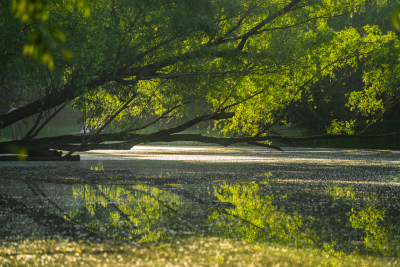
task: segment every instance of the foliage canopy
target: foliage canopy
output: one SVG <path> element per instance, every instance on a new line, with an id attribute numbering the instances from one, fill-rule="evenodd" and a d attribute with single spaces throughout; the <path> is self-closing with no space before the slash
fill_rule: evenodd
<path id="1" fill-rule="evenodd" d="M 400 70 L 398 66 L 400 45 L 397 35 L 377 16 L 394 9 L 395 4 L 385 1 L 346 1 L 314 0 L 268 1 L 246 0 L 224 1 L 155 0 L 147 1 L 101 0 L 91 1 L 7 0 L 0 4 L 2 36 L 6 36 L 0 45 L 2 61 L 0 89 L 3 95 L 10 95 L 1 104 L 5 113 L 10 102 L 18 102 L 20 108 L 0 116 L 1 128 L 33 115 L 42 123 L 47 123 L 46 116 L 68 103 L 86 113 L 84 119 L 93 131 L 81 141 L 83 146 L 91 143 L 104 128 L 113 123 L 112 131 L 123 133 L 123 141 L 153 141 L 154 136 L 138 139 L 137 131 L 157 122 L 168 120 L 176 125 L 175 129 L 155 134 L 160 141 L 160 135 L 173 135 L 205 121 L 214 121 L 213 128 L 228 136 L 265 137 L 254 141 L 268 146 L 268 137 L 275 133 L 276 125 L 290 125 L 299 121 L 299 105 L 307 106 L 309 111 L 330 134 L 362 133 L 373 123 L 383 118 L 398 107 L 400 99 L 398 85 Z M 25 139 L 32 139 L 35 134 L 28 134 Z M 186 139 L 199 139 L 187 134 Z M 334 106 L 324 112 L 324 106 Z"/>

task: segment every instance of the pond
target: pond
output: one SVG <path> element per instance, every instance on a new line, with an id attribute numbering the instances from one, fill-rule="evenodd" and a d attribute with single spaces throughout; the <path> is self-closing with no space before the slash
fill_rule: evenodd
<path id="1" fill-rule="evenodd" d="M 400 266 L 400 151 L 332 149 L 286 148 L 284 152 L 248 147 L 221 148 L 215 147 L 138 146 L 128 151 L 92 151 L 81 153 L 81 162 L 0 162 L 0 233 L 2 245 L 0 251 L 0 265 L 55 265 L 106 264 L 163 266 L 167 264 L 176 265 L 263 265 L 283 263 L 290 266 L 354 264 Z"/>

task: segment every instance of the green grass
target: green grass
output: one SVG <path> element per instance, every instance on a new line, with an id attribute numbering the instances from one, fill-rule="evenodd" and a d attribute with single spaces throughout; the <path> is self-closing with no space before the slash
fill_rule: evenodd
<path id="1" fill-rule="evenodd" d="M 48 266 L 62 265 L 69 266 L 163 266 L 169 265 L 174 266 L 398 266 L 398 260 L 378 257 L 363 257 L 355 255 L 346 255 L 338 253 L 334 253 L 321 249 L 299 249 L 280 245 L 254 244 L 228 239 L 195 237 L 184 239 L 178 239 L 173 242 L 141 244 L 133 243 L 113 243 L 73 242 L 66 240 L 30 240 L 13 242 L 3 241 L 0 250 L 0 265 L 5 266 L 31 266 L 35 265 Z"/>

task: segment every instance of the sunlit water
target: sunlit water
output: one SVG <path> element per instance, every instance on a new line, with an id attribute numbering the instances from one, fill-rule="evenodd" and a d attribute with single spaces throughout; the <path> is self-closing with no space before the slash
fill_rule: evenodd
<path id="1" fill-rule="evenodd" d="M 0 162 L 0 235 L 3 240 L 39 239 L 55 237 L 94 240 L 122 240 L 132 242 L 170 241 L 178 238 L 196 236 L 226 238 L 256 242 L 276 243 L 294 247 L 309 248 L 331 246 L 338 251 L 395 257 L 400 256 L 400 151 L 316 149 L 288 149 L 284 152 L 255 148 L 247 148 L 139 146 L 127 151 L 93 151 L 82 153 L 80 162 Z"/>

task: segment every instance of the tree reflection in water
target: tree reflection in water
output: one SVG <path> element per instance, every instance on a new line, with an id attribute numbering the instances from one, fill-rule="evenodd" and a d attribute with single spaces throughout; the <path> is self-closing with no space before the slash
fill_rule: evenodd
<path id="1" fill-rule="evenodd" d="M 250 182 L 214 182 L 190 184 L 170 184 L 165 180 L 134 182 L 123 181 L 119 184 L 95 183 L 88 181 L 81 184 L 51 186 L 33 182 L 25 183 L 28 190 L 21 191 L 21 184 L 16 185 L 15 196 L 8 192 L 1 192 L 0 205 L 4 214 L 19 214 L 52 232 L 62 233 L 66 237 L 87 238 L 91 237 L 112 240 L 129 240 L 141 242 L 173 240 L 182 237 L 193 236 L 226 238 L 311 249 L 318 249 L 324 253 L 339 253 L 346 252 L 348 256 L 354 251 L 362 253 L 396 257 L 400 257 L 400 228 L 398 223 L 400 216 L 397 198 L 385 196 L 379 193 L 360 190 L 357 186 L 325 185 L 315 186 L 289 185 L 261 177 L 257 180 Z M 3 227 L 0 231 L 2 238 L 13 238 Z M 7 219 L 1 218 L 1 224 L 5 223 Z M 50 191 L 57 187 L 57 194 Z M 62 196 L 54 197 L 62 191 Z M 65 206 L 65 202 L 72 203 Z M 31 197 L 27 198 L 29 192 Z"/>
<path id="2" fill-rule="evenodd" d="M 236 208 L 226 212 L 216 211 L 210 217 L 210 223 L 214 225 L 212 231 L 218 235 L 231 238 L 240 238 L 249 241 L 258 241 L 275 242 L 283 244 L 288 244 L 297 246 L 312 245 L 316 237 L 304 224 L 302 215 L 289 215 L 275 205 L 273 205 L 274 195 L 262 194 L 260 187 L 268 185 L 266 183 L 262 184 L 251 182 L 250 184 L 242 185 L 237 185 L 222 184 L 214 187 L 215 194 L 220 201 L 225 202 L 231 202 Z M 307 221 L 312 221 L 313 217 L 309 216 Z"/>
<path id="3" fill-rule="evenodd" d="M 254 182 L 247 183 L 216 183 L 205 185 L 196 185 L 196 194 L 192 188 L 186 188 L 181 185 L 170 185 L 156 186 L 142 184 L 132 185 L 84 185 L 72 188 L 76 201 L 82 201 L 82 208 L 71 212 L 68 220 L 84 225 L 98 234 L 116 239 L 128 239 L 142 242 L 167 240 L 178 236 L 187 235 L 213 236 L 259 242 L 263 242 L 307 248 L 322 247 L 328 250 L 347 248 L 348 253 L 360 250 L 369 253 L 375 253 L 387 256 L 398 256 L 399 250 L 397 243 L 399 227 L 393 225 L 388 229 L 384 219 L 385 209 L 374 206 L 377 200 L 371 201 L 362 200 L 362 205 L 357 202 L 356 193 L 353 186 L 327 186 L 319 192 L 302 192 L 290 191 L 286 192 L 272 188 L 270 182 Z M 306 210 L 299 205 L 299 200 L 315 205 Z M 343 236 L 339 228 L 343 228 L 347 233 Z M 307 202 L 310 198 L 316 198 L 315 202 Z M 282 192 L 274 197 L 273 191 Z M 330 225 L 331 217 L 336 221 Z M 364 241 L 363 245 L 356 240 Z"/>
<path id="4" fill-rule="evenodd" d="M 83 201 L 83 210 L 77 210 L 70 213 L 70 219 L 80 223 L 89 224 L 91 228 L 104 235 L 119 239 L 131 239 L 142 242 L 162 240 L 168 238 L 168 229 L 163 226 L 176 221 L 176 214 L 178 209 L 182 208 L 183 204 L 182 199 L 174 194 L 144 185 L 125 186 L 103 185 L 83 185 L 80 187 L 74 187 L 73 192 L 75 199 Z"/>

